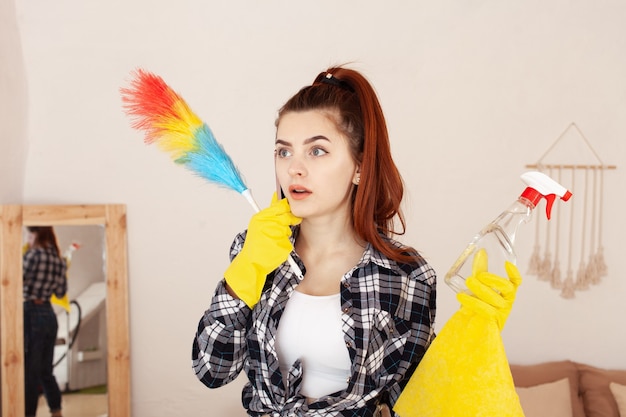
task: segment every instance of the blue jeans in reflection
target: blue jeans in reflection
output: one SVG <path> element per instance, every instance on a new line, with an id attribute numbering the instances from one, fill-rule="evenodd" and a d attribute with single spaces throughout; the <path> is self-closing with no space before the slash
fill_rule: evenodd
<path id="1" fill-rule="evenodd" d="M 54 349 L 56 341 L 58 326 L 56 315 L 50 303 L 36 304 L 32 301 L 24 301 L 24 308 L 25 388 L 25 416 L 35 416 L 37 408 L 40 389 L 42 389 L 51 412 L 61 410 L 61 393 L 53 372 Z"/>

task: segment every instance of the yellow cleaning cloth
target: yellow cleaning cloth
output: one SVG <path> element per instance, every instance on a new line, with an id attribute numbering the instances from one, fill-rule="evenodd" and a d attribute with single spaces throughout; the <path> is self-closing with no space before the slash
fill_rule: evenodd
<path id="1" fill-rule="evenodd" d="M 60 299 L 55 295 L 53 294 L 50 299 L 51 303 L 58 305 L 63 308 L 69 313 L 71 309 L 71 308 L 68 295 L 66 294 Z"/>
<path id="2" fill-rule="evenodd" d="M 495 315 L 481 314 L 476 310 L 463 306 L 449 319 L 431 345 L 394 406 L 394 411 L 402 417 L 520 417 L 524 416 L 514 385 L 500 332 L 499 321 Z M 518 275 L 513 283 L 516 288 L 521 280 Z M 483 266 L 486 272 L 486 253 Z"/>
<path id="3" fill-rule="evenodd" d="M 515 390 L 499 329 L 496 323 L 474 313 L 460 310 L 449 319 L 431 345 L 394 406 L 394 411 L 402 417 L 511 417 L 524 415 Z"/>

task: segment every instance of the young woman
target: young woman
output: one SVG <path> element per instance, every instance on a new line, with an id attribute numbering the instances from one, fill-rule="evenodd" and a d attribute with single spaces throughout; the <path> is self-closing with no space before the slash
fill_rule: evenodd
<path id="1" fill-rule="evenodd" d="M 392 159 L 385 120 L 373 87 L 359 72 L 338 66 L 319 74 L 311 85 L 303 88 L 280 109 L 276 123 L 275 156 L 276 177 L 285 198 L 275 196 L 270 206 L 253 216 L 246 231 L 236 236 L 230 250 L 231 262 L 213 296 L 210 306 L 200 321 L 193 346 L 192 359 L 196 375 L 208 387 L 219 387 L 234 380 L 243 369 L 249 378 L 243 393 L 243 405 L 250 416 L 364 416 L 387 415 L 434 337 L 436 274 L 417 251 L 394 240 L 393 236 L 404 232 L 405 223 L 400 207 L 403 194 L 403 182 Z"/>
<path id="2" fill-rule="evenodd" d="M 243 393 L 243 404 L 250 415 L 373 416 L 379 402 L 393 403 L 432 339 L 435 313 L 435 272 L 416 251 L 391 239 L 398 225 L 404 230 L 404 220 L 400 207 L 403 194 L 403 183 L 391 155 L 385 119 L 373 88 L 359 72 L 345 68 L 332 68 L 318 75 L 312 85 L 302 89 L 280 109 L 276 125 L 275 160 L 277 179 L 286 198 L 273 200 L 271 206 L 253 216 L 247 231 L 236 237 L 231 248 L 231 263 L 200 323 L 193 347 L 193 364 L 197 377 L 209 387 L 219 387 L 233 380 L 243 368 L 250 379 Z M 293 269 L 287 260 L 290 254 L 299 267 Z"/>
<path id="3" fill-rule="evenodd" d="M 60 298 L 64 296 L 67 290 L 66 271 L 66 264 L 60 253 L 53 227 L 28 227 L 28 248 L 23 257 L 24 334 L 25 362 L 25 405 L 26 417 L 35 416 L 39 397 L 39 389 L 42 387 L 53 417 L 61 417 L 61 393 L 53 372 L 53 359 L 58 327 L 56 315 L 49 300 L 53 294 Z"/>

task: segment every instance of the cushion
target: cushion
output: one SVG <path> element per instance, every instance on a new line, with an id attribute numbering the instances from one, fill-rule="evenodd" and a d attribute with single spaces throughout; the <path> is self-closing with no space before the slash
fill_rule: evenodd
<path id="1" fill-rule="evenodd" d="M 603 369 L 584 364 L 577 364 L 579 370 L 580 380 L 579 378 L 580 391 L 584 401 L 584 406 L 588 417 L 620 417 L 617 403 L 615 398 L 609 387 L 612 381 L 621 385 L 626 385 L 626 370 L 611 370 Z"/>
<path id="2" fill-rule="evenodd" d="M 516 389 L 525 417 L 543 417 L 547 416 L 554 417 L 572 417 L 572 405 L 569 378 L 564 378 L 557 381 L 528 387 L 516 387 Z"/>
<path id="3" fill-rule="evenodd" d="M 619 411 L 621 417 L 626 417 L 626 385 L 621 385 L 614 382 L 611 382 L 609 386 L 612 393 L 616 401 Z"/>
<path id="4" fill-rule="evenodd" d="M 561 361 L 548 362 L 531 365 L 510 365 L 511 371 L 514 381 L 516 387 L 529 387 L 558 381 L 562 379 L 567 378 L 570 385 L 570 395 L 572 403 L 572 417 L 585 417 L 585 412 L 579 392 L 579 386 L 578 369 L 575 362 L 567 360 Z"/>

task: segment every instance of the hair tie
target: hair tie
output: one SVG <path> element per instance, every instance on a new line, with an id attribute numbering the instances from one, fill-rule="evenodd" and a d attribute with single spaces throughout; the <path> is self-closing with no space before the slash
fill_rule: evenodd
<path id="1" fill-rule="evenodd" d="M 351 92 L 353 93 L 355 92 L 353 88 L 346 82 L 338 79 L 331 73 L 327 72 L 322 76 L 321 77 L 319 81 L 326 84 L 332 85 Z"/>

